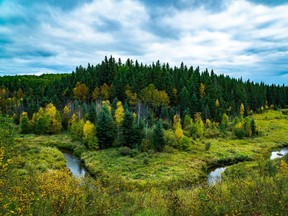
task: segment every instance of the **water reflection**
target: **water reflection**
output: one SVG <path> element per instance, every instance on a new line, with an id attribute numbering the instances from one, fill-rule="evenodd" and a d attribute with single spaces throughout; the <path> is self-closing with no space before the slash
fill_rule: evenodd
<path id="1" fill-rule="evenodd" d="M 222 178 L 221 176 L 223 172 L 224 172 L 227 167 L 220 167 L 208 173 L 207 177 L 208 179 L 208 185 L 213 185 L 218 182 L 221 182 Z M 288 154 L 288 148 L 286 147 L 278 151 L 272 151 L 270 156 L 270 160 L 276 159 L 277 158 L 281 158 L 286 155 Z"/>
<path id="2" fill-rule="evenodd" d="M 288 154 L 288 148 L 283 148 L 279 151 L 275 151 L 271 152 L 270 160 L 277 159 L 275 158 L 280 158 Z"/>
<path id="3" fill-rule="evenodd" d="M 63 153 L 63 154 L 66 159 L 66 165 L 69 169 L 74 177 L 84 177 L 86 173 L 86 171 L 82 165 L 80 159 L 75 156 L 68 153 Z"/>
<path id="4" fill-rule="evenodd" d="M 212 171 L 207 175 L 208 179 L 208 185 L 213 185 L 217 183 L 217 182 L 221 182 L 222 179 L 221 174 L 225 171 L 226 167 L 221 167 L 219 168 L 218 168 L 213 171 Z"/>

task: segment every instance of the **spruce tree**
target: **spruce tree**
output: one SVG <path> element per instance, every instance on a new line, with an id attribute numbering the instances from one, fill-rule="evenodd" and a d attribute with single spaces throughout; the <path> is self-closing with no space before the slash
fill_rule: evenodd
<path id="1" fill-rule="evenodd" d="M 162 124 L 159 120 L 156 124 L 156 125 L 153 131 L 153 142 L 154 150 L 157 151 L 162 151 L 165 145 L 164 132 L 162 125 Z"/>
<path id="2" fill-rule="evenodd" d="M 98 140 L 99 148 L 102 149 L 108 148 L 113 146 L 112 145 L 115 137 L 115 125 L 112 117 L 111 114 L 106 105 L 104 105 L 101 110 L 98 116 L 98 118 L 96 126 L 96 131 Z"/>
<path id="3" fill-rule="evenodd" d="M 124 117 L 121 128 L 122 130 L 122 145 L 125 146 L 132 148 L 133 147 L 133 143 L 131 138 L 133 134 L 133 117 L 131 113 L 127 110 L 126 109 L 124 116 Z"/>
<path id="4" fill-rule="evenodd" d="M 95 124 L 97 116 L 97 115 L 95 106 L 92 102 L 89 108 L 88 117 L 87 115 L 87 120 L 89 120 L 93 123 Z"/>
<path id="5" fill-rule="evenodd" d="M 30 132 L 30 129 L 29 120 L 26 112 L 24 112 L 21 114 L 20 121 L 20 132 L 24 134 L 26 134 Z"/>
<path id="6" fill-rule="evenodd" d="M 256 135 L 257 132 L 256 127 L 255 121 L 253 118 L 250 123 L 252 132 L 252 135 Z"/>

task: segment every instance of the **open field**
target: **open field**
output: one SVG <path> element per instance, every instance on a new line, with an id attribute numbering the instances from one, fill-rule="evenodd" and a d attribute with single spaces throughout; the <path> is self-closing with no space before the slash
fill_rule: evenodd
<path id="1" fill-rule="evenodd" d="M 253 161 L 268 158 L 272 149 L 276 149 L 288 145 L 288 135 L 287 133 L 288 117 L 277 111 L 269 111 L 265 113 L 254 115 L 259 134 L 257 137 L 251 138 L 237 139 L 229 132 L 226 138 L 221 137 L 215 138 L 205 138 L 193 140 L 191 150 L 187 152 L 178 150 L 168 147 L 161 153 L 155 153 L 152 151 L 144 152 L 140 152 L 133 150 L 126 156 L 122 156 L 119 151 L 119 148 L 115 148 L 97 151 L 88 151 L 80 142 L 71 140 L 70 135 L 66 133 L 62 134 L 46 136 L 26 135 L 22 135 L 16 139 L 18 144 L 29 147 L 34 154 L 26 153 L 33 158 L 31 163 L 37 163 L 40 168 L 44 170 L 63 167 L 64 159 L 61 155 L 56 157 L 53 153 L 58 151 L 52 147 L 73 151 L 84 161 L 85 165 L 92 176 L 108 179 L 117 178 L 125 182 L 134 183 L 139 186 L 168 185 L 177 182 L 183 186 L 200 180 L 205 177 L 208 169 L 214 167 L 233 164 L 243 161 Z M 211 143 L 209 150 L 205 150 L 205 143 Z M 52 166 L 46 165 L 55 163 L 62 165 Z M 48 150 L 49 156 L 46 155 Z"/>

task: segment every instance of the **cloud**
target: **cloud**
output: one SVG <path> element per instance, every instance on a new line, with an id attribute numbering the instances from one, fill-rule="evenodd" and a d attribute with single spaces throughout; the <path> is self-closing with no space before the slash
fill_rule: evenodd
<path id="1" fill-rule="evenodd" d="M 271 4 L 267 1 L 253 0 L 220 0 L 216 3 L 212 0 L 203 1 L 197 0 L 177 0 L 159 1 L 143 0 L 139 1 L 127 0 L 88 0 L 84 1 L 76 0 L 56 1 L 52 0 L 40 1 L 32 0 L 25 5 L 19 0 L 4 0 L 0 5 L 0 75 L 9 74 L 71 72 L 77 65 L 96 64 L 102 60 L 105 55 L 126 58 L 132 58 L 148 64 L 159 59 L 162 63 L 167 62 L 171 65 L 179 65 L 183 61 L 186 65 L 200 66 L 202 70 L 206 68 L 213 69 L 218 74 L 223 73 L 236 77 L 258 81 L 284 83 L 288 84 L 288 78 L 286 74 L 288 67 L 287 55 L 288 49 L 288 23 L 287 14 L 288 8 L 287 1 L 283 1 L 279 4 Z"/>
<path id="2" fill-rule="evenodd" d="M 269 7 L 262 5 L 256 5 L 246 1 L 231 1 L 230 4 L 225 6 L 226 9 L 217 13 L 211 12 L 202 7 L 195 10 L 189 8 L 185 10 L 180 10 L 175 8 L 173 12 L 160 18 L 163 26 L 178 34 L 177 40 L 173 40 L 166 43 L 161 41 L 153 47 L 150 53 L 160 52 L 168 54 L 170 61 L 184 61 L 189 64 L 199 65 L 203 68 L 207 67 L 212 68 L 221 73 L 225 73 L 235 77 L 242 77 L 248 79 L 269 81 L 272 77 L 277 75 L 274 73 L 282 68 L 287 68 L 288 64 L 283 61 L 279 61 L 280 55 L 285 58 L 288 48 L 286 39 L 288 35 L 287 31 L 288 23 L 285 17 L 288 6 Z M 164 56 L 158 54 L 155 56 Z"/>

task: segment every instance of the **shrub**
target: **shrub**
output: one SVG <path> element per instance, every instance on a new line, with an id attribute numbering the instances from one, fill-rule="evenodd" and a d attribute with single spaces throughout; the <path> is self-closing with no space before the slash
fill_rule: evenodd
<path id="1" fill-rule="evenodd" d="M 131 153 L 131 149 L 130 148 L 125 146 L 126 147 L 120 147 L 119 150 L 120 155 L 125 156 L 132 154 Z"/>
<path id="2" fill-rule="evenodd" d="M 168 130 L 170 131 L 165 131 L 164 134 L 164 136 L 166 143 L 167 146 L 170 146 L 174 148 L 179 148 L 179 145 L 176 137 L 174 133 L 172 132 L 174 131 Z"/>
<path id="3" fill-rule="evenodd" d="M 180 146 L 181 150 L 187 151 L 191 149 L 191 142 L 189 138 L 185 136 L 184 135 L 180 142 Z"/>
<path id="4" fill-rule="evenodd" d="M 205 150 L 208 151 L 209 150 L 211 146 L 211 142 L 207 142 L 206 144 L 205 142 Z"/>
<path id="5" fill-rule="evenodd" d="M 238 138 L 242 139 L 245 135 L 245 131 L 243 127 L 243 124 L 240 122 L 236 124 L 233 130 L 234 135 Z"/>
<path id="6" fill-rule="evenodd" d="M 138 150 L 136 149 L 132 149 L 130 152 L 130 156 L 133 157 L 134 157 L 138 154 Z"/>

